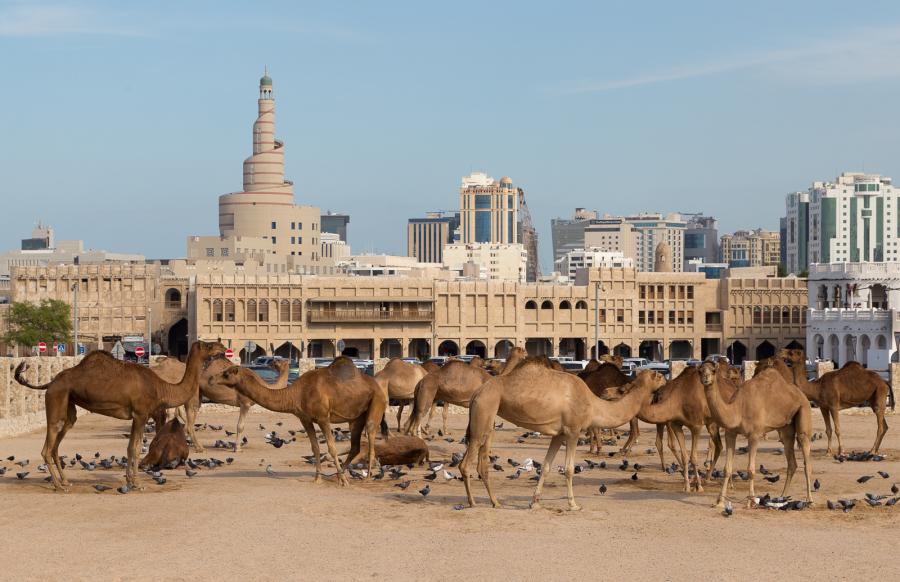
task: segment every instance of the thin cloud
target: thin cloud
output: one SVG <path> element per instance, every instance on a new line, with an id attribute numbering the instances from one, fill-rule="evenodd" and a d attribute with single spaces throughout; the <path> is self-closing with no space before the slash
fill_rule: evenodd
<path id="1" fill-rule="evenodd" d="M 565 95 L 606 92 L 662 83 L 679 81 L 726 74 L 749 69 L 758 69 L 793 81 L 843 83 L 900 76 L 900 28 L 891 28 L 849 32 L 844 36 L 852 40 L 842 40 L 816 43 L 794 48 L 732 56 L 724 59 L 675 66 L 667 69 L 617 79 L 576 83 L 557 88 L 554 93 Z"/>
<path id="2" fill-rule="evenodd" d="M 0 37 L 48 37 L 70 35 L 145 36 L 142 32 L 131 26 L 114 24 L 106 22 L 91 9 L 81 6 L 57 4 L 49 5 L 38 5 L 30 3 L 13 3 L 0 7 Z"/>

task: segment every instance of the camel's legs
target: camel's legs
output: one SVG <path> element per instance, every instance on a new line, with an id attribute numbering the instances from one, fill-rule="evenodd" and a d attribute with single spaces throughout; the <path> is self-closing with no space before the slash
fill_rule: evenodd
<path id="1" fill-rule="evenodd" d="M 66 434 L 74 425 L 77 420 L 77 413 L 76 406 L 70 402 L 67 408 L 67 416 L 65 424 L 58 434 L 53 447 L 52 455 L 56 466 L 59 472 L 61 482 L 64 487 L 68 487 L 70 484 L 65 476 L 65 468 L 59 457 L 59 447 Z"/>
<path id="2" fill-rule="evenodd" d="M 485 486 L 487 492 L 493 508 L 497 508 L 501 505 L 494 493 L 492 489 L 490 475 L 492 467 L 489 458 L 492 447 L 492 440 L 494 435 L 493 426 L 493 416 L 491 416 L 488 421 L 490 423 L 487 434 L 479 452 L 479 473 Z"/>
<path id="3" fill-rule="evenodd" d="M 820 406 L 820 411 L 822 415 L 825 426 L 827 439 L 827 444 L 826 455 L 833 455 L 832 440 L 832 435 L 833 433 L 830 412 L 830 409 Z"/>
<path id="4" fill-rule="evenodd" d="M 676 441 L 674 433 L 670 425 L 666 424 L 667 432 L 667 440 L 668 446 L 673 455 L 676 459 L 680 458 L 681 454 L 676 448 Z"/>
<path id="5" fill-rule="evenodd" d="M 446 401 L 442 406 L 442 431 L 444 436 L 450 435 L 450 432 L 448 426 L 449 405 Z"/>
<path id="6" fill-rule="evenodd" d="M 564 435 L 560 433 L 552 437 L 550 444 L 548 448 L 535 491 L 534 490 L 531 506 L 533 509 L 540 508 L 540 499 L 545 479 L 548 472 L 552 471 L 552 463 L 563 441 Z"/>
<path id="7" fill-rule="evenodd" d="M 843 454 L 842 442 L 841 438 L 840 417 L 840 408 L 829 409 L 830 411 L 834 428 L 835 438 L 836 436 L 838 450 L 837 453 L 839 456 Z"/>
<path id="8" fill-rule="evenodd" d="M 380 415 L 376 412 L 378 408 L 374 402 L 370 407 L 370 411 L 365 420 L 365 425 L 368 441 L 368 470 L 366 480 L 369 481 L 373 479 L 374 471 L 378 464 L 375 452 L 375 443 L 379 425 L 378 419 L 384 416 L 383 408 Z"/>
<path id="9" fill-rule="evenodd" d="M 623 454 L 627 454 L 631 449 L 634 443 L 640 435 L 638 419 L 636 417 L 631 419 L 629 426 L 629 435 L 620 451 Z"/>
<path id="10" fill-rule="evenodd" d="M 578 438 L 577 431 L 566 435 L 566 443 L 565 472 L 567 487 L 567 496 L 570 511 L 580 510 L 580 507 L 575 501 L 573 486 L 574 466 L 574 460 Z"/>
<path id="11" fill-rule="evenodd" d="M 204 452 L 205 448 L 200 443 L 199 438 L 196 436 L 195 427 L 196 420 L 199 412 L 200 404 L 199 397 L 196 401 L 192 398 L 185 406 L 185 414 L 186 418 L 185 422 L 186 426 L 186 431 L 191 440 L 194 452 L 199 453 Z M 156 428 L 159 430 L 160 426 Z"/>
<path id="12" fill-rule="evenodd" d="M 676 457 L 680 459 L 682 472 L 684 481 L 684 492 L 691 492 L 690 481 L 690 465 L 688 461 L 687 452 L 683 430 L 683 427 L 669 424 L 667 427 L 670 433 L 674 433 L 674 437 L 678 443 L 680 450 L 680 456 Z"/>
<path id="13" fill-rule="evenodd" d="M 236 427 L 235 438 L 235 443 L 234 452 L 240 452 L 243 450 L 243 437 L 246 417 L 253 403 L 242 401 L 239 405 L 239 414 Z"/>
<path id="14" fill-rule="evenodd" d="M 800 446 L 804 462 L 804 470 L 806 482 L 807 501 L 811 503 L 812 481 L 810 460 L 810 435 L 805 432 L 796 432 L 796 438 Z"/>
<path id="15" fill-rule="evenodd" d="M 58 446 L 59 436 L 65 427 L 68 402 L 65 396 L 61 398 L 55 393 L 45 399 L 45 405 L 47 421 L 47 426 L 44 446 L 41 453 L 44 462 L 47 466 L 53 484 L 56 489 L 66 490 L 61 473 L 58 468 L 53 455 L 54 448 Z"/>
<path id="16" fill-rule="evenodd" d="M 126 470 L 126 483 L 129 488 L 134 488 L 136 478 L 144 428 L 147 420 L 146 416 L 138 415 L 134 415 L 132 421 L 132 427 L 128 447 L 128 456 Z"/>
<path id="17" fill-rule="evenodd" d="M 315 427 L 312 421 L 310 420 L 301 419 L 301 423 L 310 441 L 311 447 L 315 462 L 315 468 L 316 472 L 315 476 L 314 483 L 321 483 L 322 479 L 321 462 L 321 454 Z"/>
<path id="18" fill-rule="evenodd" d="M 728 484 L 730 483 L 734 465 L 734 456 L 736 445 L 736 434 L 729 431 L 725 433 L 726 453 L 725 476 L 723 480 L 722 487 L 715 507 L 724 507 Z"/>
<path id="19" fill-rule="evenodd" d="M 335 443 L 334 436 L 330 422 L 324 420 L 319 422 L 320 428 L 325 435 L 327 447 L 330 455 L 335 465 L 339 482 L 341 486 L 349 486 L 349 481 L 347 477 L 344 473 L 340 458 L 338 457 Z"/>
<path id="20" fill-rule="evenodd" d="M 713 449 L 712 460 L 708 467 L 707 480 L 714 469 L 721 454 L 723 446 L 719 427 L 714 423 L 710 423 L 707 427 Z"/>
<path id="21" fill-rule="evenodd" d="M 875 443 L 869 453 L 875 454 L 878 453 L 883 439 L 888 428 L 885 418 L 885 412 L 886 404 L 885 399 L 876 396 L 875 401 L 871 406 L 876 418 L 877 428 Z"/>
<path id="22" fill-rule="evenodd" d="M 426 413 L 432 406 L 435 400 L 437 389 L 433 387 L 431 382 L 421 382 L 416 389 L 416 396 L 411 407 L 411 411 L 404 430 L 405 434 L 413 434 L 416 436 L 421 436 L 421 424 Z"/>
<path id="23" fill-rule="evenodd" d="M 793 425 L 788 425 L 778 430 L 784 448 L 784 452 L 787 464 L 785 479 L 782 496 L 785 496 L 795 473 L 797 466 L 794 447 L 796 433 Z"/>
<path id="24" fill-rule="evenodd" d="M 692 439 L 690 454 L 690 461 L 694 468 L 694 476 L 698 493 L 703 492 L 701 469 L 700 465 L 698 464 L 697 451 L 699 444 L 700 428 L 691 426 L 692 427 L 688 427 L 691 434 L 691 441 Z"/>
<path id="25" fill-rule="evenodd" d="M 400 401 L 398 406 L 397 419 L 397 429 L 399 433 L 401 430 L 401 419 L 403 411 L 405 405 L 404 401 Z"/>
<path id="26" fill-rule="evenodd" d="M 348 464 L 351 460 L 356 458 L 361 448 L 360 446 L 362 433 L 366 426 L 366 417 L 360 416 L 350 424 L 351 434 L 350 448 L 347 454 L 346 461 Z M 370 474 L 373 468 L 373 467 L 367 463 L 367 469 Z M 371 443 L 372 436 L 371 434 L 369 437 Z"/>
<path id="27" fill-rule="evenodd" d="M 757 435 L 748 435 L 748 463 L 749 485 L 749 496 L 751 500 L 755 497 L 755 485 L 756 463 L 757 453 L 759 438 Z"/>
<path id="28" fill-rule="evenodd" d="M 661 424 L 656 424 L 656 439 L 655 443 L 660 459 L 661 467 L 664 472 L 666 470 L 666 466 L 664 456 L 664 451 L 663 434 L 665 430 L 665 425 Z"/>
<path id="29" fill-rule="evenodd" d="M 471 476 L 470 469 L 471 463 L 474 458 L 478 458 L 478 470 L 483 480 L 488 470 L 487 463 L 483 467 L 480 459 L 479 452 L 482 445 L 482 437 L 475 434 L 470 425 L 468 433 L 470 435 L 465 453 L 459 464 L 459 469 L 463 478 L 468 502 L 470 507 L 475 507 L 474 497 L 471 490 Z"/>

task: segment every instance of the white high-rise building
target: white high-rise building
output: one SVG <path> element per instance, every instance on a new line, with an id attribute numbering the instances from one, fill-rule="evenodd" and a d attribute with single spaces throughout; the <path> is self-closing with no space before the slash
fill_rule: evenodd
<path id="1" fill-rule="evenodd" d="M 633 258 L 625 257 L 622 252 L 614 251 L 605 251 L 598 248 L 589 248 L 587 249 L 578 249 L 567 252 L 563 257 L 556 262 L 556 270 L 561 274 L 567 276 L 569 282 L 575 281 L 576 274 L 579 269 L 600 267 L 609 268 L 634 268 Z"/>
<path id="2" fill-rule="evenodd" d="M 678 214 L 642 214 L 620 217 L 605 214 L 602 218 L 594 220 L 585 229 L 584 243 L 586 248 L 595 248 L 605 251 L 618 251 L 623 253 L 625 257 L 633 258 L 635 266 L 639 271 L 653 271 L 656 247 L 661 243 L 666 243 L 672 252 L 672 272 L 683 272 L 684 250 L 684 238 L 687 222 Z"/>

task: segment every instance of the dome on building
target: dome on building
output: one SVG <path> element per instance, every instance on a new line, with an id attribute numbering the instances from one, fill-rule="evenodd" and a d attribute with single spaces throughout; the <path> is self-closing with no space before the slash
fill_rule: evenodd
<path id="1" fill-rule="evenodd" d="M 512 182 L 511 178 L 507 177 L 503 177 L 500 181 L 501 184 L 512 184 Z"/>
<path id="2" fill-rule="evenodd" d="M 272 86 L 272 81 L 271 77 L 267 74 L 265 74 L 260 80 L 260 86 Z"/>
<path id="3" fill-rule="evenodd" d="M 666 242 L 661 242 L 655 247 L 654 260 L 654 272 L 673 272 L 672 257 L 672 249 Z"/>

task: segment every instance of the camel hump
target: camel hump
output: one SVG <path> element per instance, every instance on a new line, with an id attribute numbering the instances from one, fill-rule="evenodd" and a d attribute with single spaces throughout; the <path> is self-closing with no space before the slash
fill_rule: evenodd
<path id="1" fill-rule="evenodd" d="M 333 377 L 341 381 L 350 381 L 357 377 L 359 371 L 356 366 L 350 358 L 345 356 L 340 356 L 331 363 L 327 368 Z"/>

